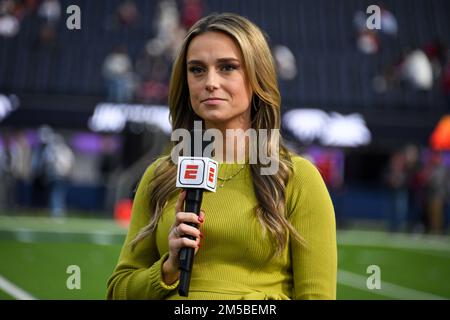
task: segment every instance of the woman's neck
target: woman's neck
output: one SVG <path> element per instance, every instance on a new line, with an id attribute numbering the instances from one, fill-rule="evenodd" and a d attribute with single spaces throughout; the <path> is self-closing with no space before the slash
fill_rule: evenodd
<path id="1" fill-rule="evenodd" d="M 228 131 L 228 135 L 224 135 L 223 152 L 223 157 L 221 161 L 231 163 L 243 163 L 247 162 L 248 157 L 248 153 L 249 139 L 247 135 L 245 135 L 245 131 Z"/>
<path id="2" fill-rule="evenodd" d="M 224 128 L 212 127 L 207 127 L 207 129 L 216 129 L 220 131 L 222 138 L 220 142 L 215 144 L 215 150 L 216 154 L 215 158 L 221 162 L 234 163 L 246 163 L 249 157 L 249 136 L 247 130 L 250 128 L 245 128 L 241 127 L 237 128 L 223 127 Z M 220 155 L 220 149 L 223 152 Z"/>

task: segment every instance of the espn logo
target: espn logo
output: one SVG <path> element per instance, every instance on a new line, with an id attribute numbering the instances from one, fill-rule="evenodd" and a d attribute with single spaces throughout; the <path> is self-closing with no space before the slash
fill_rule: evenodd
<path id="1" fill-rule="evenodd" d="M 193 180 L 195 181 L 197 179 L 199 171 L 199 167 L 201 167 L 197 164 L 187 164 L 186 167 L 186 171 L 185 169 L 183 179 L 186 180 Z"/>
<path id="2" fill-rule="evenodd" d="M 217 162 L 209 158 L 201 157 L 180 157 L 178 165 L 177 180 L 176 186 L 183 188 L 202 188 L 211 191 L 215 192 L 216 186 L 218 166 Z"/>

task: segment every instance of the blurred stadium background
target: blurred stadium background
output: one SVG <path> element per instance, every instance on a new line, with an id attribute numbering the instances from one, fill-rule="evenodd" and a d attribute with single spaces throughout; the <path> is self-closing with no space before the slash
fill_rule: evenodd
<path id="1" fill-rule="evenodd" d="M 282 96 L 283 134 L 289 147 L 313 161 L 322 173 L 334 201 L 338 226 L 339 263 L 338 299 L 450 299 L 450 261 L 450 173 L 450 2 L 443 0 L 382 1 L 164 0 L 157 1 L 131 0 L 92 1 L 82 0 L 0 0 L 0 299 L 105 299 L 106 280 L 114 268 L 125 235 L 135 186 L 144 170 L 165 148 L 171 136 L 166 103 L 171 60 L 184 33 L 198 18 L 212 12 L 235 12 L 248 17 L 267 32 L 277 65 Z M 67 267 L 78 265 L 81 271 L 81 288 L 72 290 L 67 287 Z M 381 269 L 381 289 L 368 289 L 367 282 L 373 264 Z M 81 20 L 77 21 L 76 12 L 71 5 L 78 5 Z M 378 6 L 380 15 L 367 9 L 372 5 Z M 379 20 L 381 28 L 371 28 Z"/>

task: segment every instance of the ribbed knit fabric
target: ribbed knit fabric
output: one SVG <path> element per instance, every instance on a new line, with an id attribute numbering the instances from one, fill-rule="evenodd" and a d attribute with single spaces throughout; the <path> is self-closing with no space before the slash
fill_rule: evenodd
<path id="1" fill-rule="evenodd" d="M 290 221 L 307 243 L 307 248 L 291 238 L 280 256 L 274 255 L 272 240 L 269 234 L 263 235 L 262 228 L 255 214 L 256 199 L 248 165 L 237 175 L 225 183 L 224 187 L 217 187 L 216 193 L 205 192 L 203 196 L 202 208 L 205 212 L 205 222 L 202 227 L 204 237 L 201 247 L 195 257 L 188 299 L 336 299 L 337 254 L 334 209 L 327 189 L 319 172 L 309 161 L 298 156 L 293 156 L 294 171 L 286 190 L 286 213 Z M 140 242 L 132 252 L 129 247 L 129 243 L 141 228 L 149 223 L 149 198 L 148 185 L 151 180 L 155 164 L 146 171 L 138 187 L 133 206 L 130 228 L 116 268 L 108 281 L 108 299 L 187 299 L 178 295 L 177 290 L 178 282 L 168 287 L 162 280 L 161 267 L 168 254 L 168 233 L 174 221 L 175 212 L 174 208 L 178 195 L 174 195 L 167 204 L 156 231 L 152 236 Z M 241 168 L 241 164 L 219 164 L 219 177 L 228 177 Z"/>

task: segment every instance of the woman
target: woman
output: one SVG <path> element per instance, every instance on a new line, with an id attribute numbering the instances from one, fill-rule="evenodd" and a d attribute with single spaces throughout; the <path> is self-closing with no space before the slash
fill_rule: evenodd
<path id="1" fill-rule="evenodd" d="M 272 160 L 277 161 L 278 169 L 274 174 L 262 174 L 263 163 L 248 163 L 249 142 L 243 137 L 247 162 L 237 164 L 235 152 L 233 163 L 219 163 L 217 192 L 204 194 L 201 215 L 182 211 L 185 193 L 175 188 L 176 166 L 169 156 L 160 158 L 147 169 L 138 187 L 134 202 L 131 223 L 116 269 L 108 281 L 108 299 L 186 299 L 178 295 L 178 251 L 185 246 L 195 248 L 195 257 L 188 299 L 335 299 L 337 262 L 334 211 L 327 189 L 318 171 L 310 162 L 289 152 L 279 141 L 279 148 L 274 148 L 270 135 L 263 147 L 269 155 L 278 150 Z M 266 40 L 259 28 L 243 17 L 233 14 L 218 14 L 203 18 L 189 30 L 174 65 L 170 87 L 169 104 L 173 129 L 192 129 L 194 121 L 201 121 L 206 129 L 218 129 L 225 134 L 226 129 L 280 129 L 280 99 L 272 56 Z M 239 141 L 224 138 L 223 145 L 226 152 L 229 146 Z M 189 240 L 181 235 L 195 236 L 196 240 Z M 193 227 L 186 223 L 196 223 L 200 229 Z"/>

